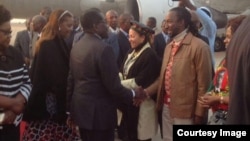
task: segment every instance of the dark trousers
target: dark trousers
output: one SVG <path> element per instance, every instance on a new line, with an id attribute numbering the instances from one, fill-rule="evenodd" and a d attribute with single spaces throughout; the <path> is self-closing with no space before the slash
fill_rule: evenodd
<path id="1" fill-rule="evenodd" d="M 128 126 L 127 128 L 127 123 L 125 123 L 129 120 L 125 119 L 128 117 L 126 117 L 128 109 L 127 110 L 128 106 L 125 104 L 122 103 L 118 105 L 118 108 L 122 113 L 123 114 L 120 125 L 117 126 L 117 130 L 118 136 L 119 139 L 124 140 L 126 138 L 127 138 L 128 135 L 127 130 Z"/>
<path id="2" fill-rule="evenodd" d="M 19 141 L 20 139 L 20 126 L 18 125 L 19 126 L 11 125 L 0 125 L 0 141 Z"/>
<path id="3" fill-rule="evenodd" d="M 127 106 L 127 111 L 124 113 L 123 114 L 124 122 L 123 120 L 121 121 L 125 123 L 127 136 L 124 136 L 126 137 L 121 140 L 123 141 L 151 141 L 151 139 L 141 140 L 138 139 L 137 128 L 138 124 L 139 112 L 139 107 L 136 107 L 132 105 L 128 105 L 130 106 Z M 122 122 L 121 125 L 123 125 Z"/>
<path id="4" fill-rule="evenodd" d="M 160 129 L 161 140 L 162 138 L 163 140 L 163 136 L 162 125 L 162 108 L 159 112 L 158 110 L 158 121 Z"/>
<path id="5" fill-rule="evenodd" d="M 80 128 L 80 130 L 79 128 L 80 134 L 82 141 L 114 141 L 114 129 L 106 130 L 88 130 Z"/>

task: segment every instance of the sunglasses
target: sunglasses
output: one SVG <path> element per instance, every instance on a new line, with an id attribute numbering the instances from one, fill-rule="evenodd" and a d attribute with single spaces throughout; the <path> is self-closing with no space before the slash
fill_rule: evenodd
<path id="1" fill-rule="evenodd" d="M 12 31 L 10 30 L 8 30 L 0 29 L 0 32 L 5 33 L 3 34 L 7 36 L 11 35 Z"/>

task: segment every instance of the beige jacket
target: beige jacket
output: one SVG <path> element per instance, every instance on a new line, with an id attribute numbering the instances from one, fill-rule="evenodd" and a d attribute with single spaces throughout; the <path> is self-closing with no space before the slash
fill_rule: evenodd
<path id="1" fill-rule="evenodd" d="M 212 79 L 212 67 L 211 56 L 209 50 L 209 46 L 201 40 L 190 33 L 188 33 L 183 41 L 182 45 L 179 49 L 174 57 L 174 61 L 172 69 L 171 82 L 171 92 L 170 115 L 174 118 L 191 118 L 195 115 L 199 116 L 203 116 L 205 111 L 197 101 L 200 97 L 204 95 L 207 90 Z M 157 90 L 157 109 L 160 110 L 163 106 L 165 93 L 164 86 L 165 69 L 170 58 L 171 48 L 171 42 L 165 49 L 161 71 L 159 79 L 152 84 L 149 88 L 147 88 L 148 92 L 151 93 Z"/>

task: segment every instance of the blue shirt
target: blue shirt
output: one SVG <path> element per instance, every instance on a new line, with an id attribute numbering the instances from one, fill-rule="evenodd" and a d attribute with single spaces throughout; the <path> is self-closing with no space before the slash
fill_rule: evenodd
<path id="1" fill-rule="evenodd" d="M 214 47 L 216 35 L 217 29 L 217 27 L 215 23 L 212 18 L 207 15 L 204 11 L 199 8 L 197 8 L 196 12 L 199 18 L 202 25 L 202 27 L 200 31 L 200 34 L 208 38 L 209 42 L 209 45 L 212 59 L 213 67 L 215 63 L 214 54 Z"/>

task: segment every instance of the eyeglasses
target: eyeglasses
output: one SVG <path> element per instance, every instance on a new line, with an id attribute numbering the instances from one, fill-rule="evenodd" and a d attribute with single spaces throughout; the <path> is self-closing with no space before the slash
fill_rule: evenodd
<path id="1" fill-rule="evenodd" d="M 9 30 L 0 29 L 0 33 L 1 32 L 6 36 L 10 36 L 12 32 L 13 31 Z"/>

